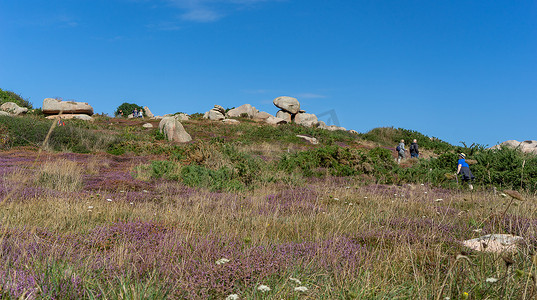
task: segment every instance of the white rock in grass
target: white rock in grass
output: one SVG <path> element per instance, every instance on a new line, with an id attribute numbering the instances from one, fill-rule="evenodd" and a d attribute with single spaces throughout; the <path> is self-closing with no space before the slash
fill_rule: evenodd
<path id="1" fill-rule="evenodd" d="M 498 281 L 498 280 L 499 279 L 495 278 L 490 277 L 492 278 L 487 278 L 486 281 L 488 283 L 494 283 Z"/>
<path id="2" fill-rule="evenodd" d="M 295 283 L 299 285 L 303 283 L 299 280 L 299 279 L 291 277 L 290 276 L 289 280 L 294 282 Z"/>
<path id="3" fill-rule="evenodd" d="M 271 288 L 269 286 L 263 285 L 259 285 L 257 289 L 260 291 L 265 292 L 271 291 Z"/>
<path id="4" fill-rule="evenodd" d="M 226 300 L 238 300 L 239 298 L 240 297 L 236 294 L 232 294 L 228 295 L 225 299 Z"/>
<path id="5" fill-rule="evenodd" d="M 467 240 L 462 242 L 463 245 L 474 250 L 478 251 L 499 253 L 506 252 L 514 252 L 517 248 L 517 244 L 523 240 L 523 237 L 511 235 L 512 234 L 490 234 L 478 238 Z"/>
<path id="6" fill-rule="evenodd" d="M 221 265 L 226 263 L 230 261 L 231 260 L 224 258 L 222 258 L 220 259 L 215 262 L 217 265 Z"/>

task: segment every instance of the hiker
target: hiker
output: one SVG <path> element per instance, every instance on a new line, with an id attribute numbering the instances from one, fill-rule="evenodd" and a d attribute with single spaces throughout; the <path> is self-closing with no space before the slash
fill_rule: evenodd
<path id="1" fill-rule="evenodd" d="M 143 118 L 143 111 L 141 108 L 138 113 L 138 117 L 141 118 Z"/>
<path id="2" fill-rule="evenodd" d="M 118 116 L 123 117 L 123 113 L 121 109 L 120 111 L 119 109 Z"/>
<path id="3" fill-rule="evenodd" d="M 399 144 L 396 148 L 397 153 L 398 151 L 398 156 L 397 163 L 399 164 L 402 159 L 405 159 L 405 151 L 406 151 L 405 147 L 404 140 L 402 139 Z"/>
<path id="4" fill-rule="evenodd" d="M 473 190 L 473 186 L 472 183 L 475 178 L 470 169 L 468 164 L 465 160 L 466 156 L 464 153 L 460 153 L 459 155 L 457 171 L 457 175 L 460 174 L 462 175 L 462 182 L 468 182 L 470 191 L 471 190 Z"/>
<path id="5" fill-rule="evenodd" d="M 135 108 L 134 107 L 133 114 L 133 118 L 137 118 L 138 116 L 138 110 Z"/>
<path id="6" fill-rule="evenodd" d="M 58 119 L 58 121 L 57 125 L 60 126 L 65 126 L 65 124 L 63 120 L 62 120 L 60 116 Z"/>
<path id="7" fill-rule="evenodd" d="M 418 140 L 414 139 L 409 148 L 410 152 L 411 158 L 418 158 L 419 156 L 419 151 L 417 141 Z"/>

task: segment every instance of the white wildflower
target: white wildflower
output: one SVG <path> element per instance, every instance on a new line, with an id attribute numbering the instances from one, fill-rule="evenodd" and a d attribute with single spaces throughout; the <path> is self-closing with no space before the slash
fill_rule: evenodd
<path id="1" fill-rule="evenodd" d="M 424 193 L 427 194 L 426 190 Z"/>
<path id="2" fill-rule="evenodd" d="M 501 193 L 500 196 L 504 197 L 504 198 L 508 196 L 504 193 Z"/>
<path id="3" fill-rule="evenodd" d="M 424 186 L 424 184 L 419 184 L 422 186 Z"/>
<path id="4" fill-rule="evenodd" d="M 349 203 L 350 206 L 354 205 L 352 204 L 354 203 Z"/>
<path id="5" fill-rule="evenodd" d="M 109 198 L 105 200 L 109 201 L 107 202 L 112 202 L 112 199 Z"/>
<path id="6" fill-rule="evenodd" d="M 339 198 L 334 198 L 334 200 L 339 201 Z"/>
<path id="7" fill-rule="evenodd" d="M 290 277 L 289 280 L 294 282 L 295 283 L 299 285 L 302 284 L 300 280 L 296 278 Z"/>
<path id="8" fill-rule="evenodd" d="M 121 190 L 120 193 L 125 193 L 125 191 Z"/>
<path id="9" fill-rule="evenodd" d="M 91 206 L 88 206 L 88 209 L 93 209 L 95 207 Z"/>
<path id="10" fill-rule="evenodd" d="M 143 190 L 144 193 L 148 193 L 148 191 L 147 190 Z"/>
<path id="11" fill-rule="evenodd" d="M 487 278 L 486 281 L 488 283 L 494 283 L 498 281 L 498 280 L 499 279 L 495 278 L 490 277 L 492 278 Z"/>
<path id="12" fill-rule="evenodd" d="M 347 186 L 344 188 L 349 189 L 350 189 L 350 186 Z"/>
<path id="13" fill-rule="evenodd" d="M 294 291 L 299 292 L 304 292 L 308 291 L 308 288 L 304 286 L 298 286 L 300 287 L 296 287 L 295 286 Z"/>
<path id="14" fill-rule="evenodd" d="M 482 231 L 482 229 L 478 228 L 480 229 L 475 229 L 472 231 L 478 233 Z"/>
<path id="15" fill-rule="evenodd" d="M 433 200 L 436 202 L 440 202 L 444 200 L 441 198 Z"/>
<path id="16" fill-rule="evenodd" d="M 226 263 L 230 261 L 231 260 L 224 258 L 222 258 L 216 261 L 217 266 L 218 265 L 221 265 Z"/>
<path id="17" fill-rule="evenodd" d="M 130 201 L 130 205 L 133 205 L 135 203 L 131 202 Z"/>
<path id="18" fill-rule="evenodd" d="M 365 196 L 364 199 L 365 199 L 369 198 Z"/>
<path id="19" fill-rule="evenodd" d="M 226 300 L 238 300 L 239 298 L 240 297 L 236 294 L 232 294 L 228 295 L 225 299 Z"/>
<path id="20" fill-rule="evenodd" d="M 260 291 L 265 292 L 271 291 L 271 288 L 269 286 L 263 285 L 259 285 L 257 289 Z"/>

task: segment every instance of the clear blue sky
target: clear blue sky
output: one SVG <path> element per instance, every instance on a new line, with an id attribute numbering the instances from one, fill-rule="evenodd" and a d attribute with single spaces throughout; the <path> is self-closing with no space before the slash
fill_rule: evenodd
<path id="1" fill-rule="evenodd" d="M 451 1 L 263 0 L 1 0 L 0 5 L 0 88 L 15 91 L 39 108 L 44 98 L 53 97 L 89 102 L 97 112 L 112 113 L 120 103 L 129 102 L 146 105 L 156 114 L 205 112 L 215 104 L 231 107 L 249 103 L 274 115 L 277 111 L 271 100 L 280 95 L 296 96 L 307 112 L 318 114 L 334 110 L 342 126 L 362 132 L 381 126 L 393 126 L 416 130 L 456 144 L 460 141 L 492 145 L 499 141 L 537 139 L 537 1 Z"/>

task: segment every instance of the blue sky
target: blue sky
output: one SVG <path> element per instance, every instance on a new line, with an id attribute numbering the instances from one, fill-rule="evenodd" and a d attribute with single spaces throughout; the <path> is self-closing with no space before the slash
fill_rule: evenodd
<path id="1" fill-rule="evenodd" d="M 297 97 L 305 111 L 319 115 L 331 111 L 336 113 L 341 126 L 363 132 L 379 126 L 393 126 L 416 130 L 458 145 L 460 141 L 492 145 L 499 141 L 537 139 L 537 1 L 408 1 L 244 0 L 0 0 L 0 88 L 15 91 L 39 108 L 44 98 L 53 97 L 89 102 L 96 112 L 112 113 L 120 103 L 129 102 L 148 106 L 156 114 L 205 112 L 215 104 L 231 107 L 249 103 L 273 115 L 277 110 L 271 99 L 284 95 Z"/>

